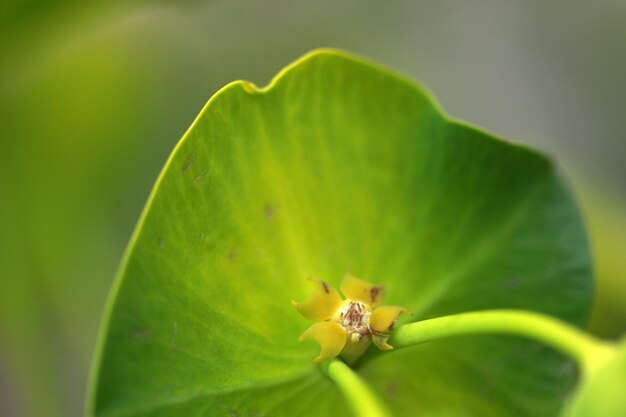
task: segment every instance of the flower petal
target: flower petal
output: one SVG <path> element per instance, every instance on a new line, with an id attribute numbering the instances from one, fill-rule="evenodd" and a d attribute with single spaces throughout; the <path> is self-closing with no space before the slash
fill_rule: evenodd
<path id="1" fill-rule="evenodd" d="M 346 332 L 340 325 L 334 322 L 319 322 L 314 324 L 302 333 L 299 339 L 301 341 L 311 339 L 320 344 L 321 352 L 314 360 L 314 362 L 318 363 L 337 356 L 343 349 L 346 343 Z"/>
<path id="2" fill-rule="evenodd" d="M 369 319 L 369 324 L 372 329 L 377 332 L 385 332 L 389 330 L 393 325 L 400 315 L 404 313 L 410 313 L 407 309 L 401 307 L 393 306 L 383 306 L 374 310 L 371 315 Z"/>
<path id="3" fill-rule="evenodd" d="M 381 301 L 384 295 L 384 287 L 375 285 L 363 280 L 357 278 L 349 274 L 348 273 L 343 280 L 340 287 L 341 292 L 349 299 L 369 304 L 369 305 L 374 306 L 378 305 Z"/>
<path id="4" fill-rule="evenodd" d="M 335 314 L 342 304 L 342 299 L 338 292 L 326 282 L 312 278 L 308 279 L 316 283 L 316 287 L 313 293 L 302 303 L 298 303 L 292 300 L 291 302 L 305 318 L 312 320 L 328 320 Z"/>

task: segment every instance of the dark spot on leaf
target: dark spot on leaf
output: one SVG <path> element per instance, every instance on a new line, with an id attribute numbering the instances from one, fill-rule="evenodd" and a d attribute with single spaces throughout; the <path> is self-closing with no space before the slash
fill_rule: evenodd
<path id="1" fill-rule="evenodd" d="M 329 290 L 329 286 L 327 282 L 323 281 L 322 280 L 322 285 L 325 292 L 326 293 L 328 294 L 330 292 Z"/>
<path id="2" fill-rule="evenodd" d="M 199 173 L 199 174 L 195 176 L 192 182 L 194 184 L 203 179 L 206 175 L 206 171 L 204 170 Z"/>
<path id="3" fill-rule="evenodd" d="M 172 349 L 176 351 L 178 351 L 179 350 L 176 345 L 176 340 L 178 332 L 178 325 L 176 321 L 173 322 L 172 331 Z"/>
<path id="4" fill-rule="evenodd" d="M 133 337 L 137 338 L 138 339 L 142 339 L 148 337 L 152 332 L 152 330 L 148 328 L 143 328 L 145 329 L 140 329 L 136 331 L 133 333 Z"/>
<path id="5" fill-rule="evenodd" d="M 194 162 L 194 158 L 193 155 L 189 155 L 185 160 L 182 166 L 182 171 L 184 172 L 188 171 L 191 166 L 192 166 Z"/>
<path id="6" fill-rule="evenodd" d="M 385 389 L 386 393 L 389 398 L 394 398 L 396 395 L 398 390 L 399 382 L 396 380 L 390 380 L 387 385 Z"/>
<path id="7" fill-rule="evenodd" d="M 269 204 L 268 204 L 264 207 L 263 214 L 264 212 L 264 217 L 266 220 L 270 220 L 274 217 L 275 211 L 273 206 Z"/>
<path id="8" fill-rule="evenodd" d="M 489 396 L 493 390 L 495 386 L 494 380 L 490 379 L 486 381 L 485 381 L 482 386 L 481 389 L 481 393 L 486 396 Z"/>
<path id="9" fill-rule="evenodd" d="M 236 260 L 237 254 L 236 256 L 236 252 L 234 249 L 230 251 L 228 255 L 228 260 L 232 262 L 234 262 Z"/>
<path id="10" fill-rule="evenodd" d="M 518 277 L 510 277 L 503 281 L 503 286 L 508 289 L 514 289 L 519 288 L 522 284 L 522 279 Z"/>

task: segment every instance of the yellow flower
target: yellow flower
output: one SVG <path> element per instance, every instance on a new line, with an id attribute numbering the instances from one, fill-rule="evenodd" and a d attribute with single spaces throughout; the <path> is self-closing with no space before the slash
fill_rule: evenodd
<path id="1" fill-rule="evenodd" d="M 314 360 L 318 363 L 340 355 L 348 362 L 352 362 L 362 354 L 372 342 L 381 350 L 387 350 L 394 349 L 387 342 L 394 325 L 401 314 L 408 313 L 407 309 L 395 306 L 385 306 L 377 307 L 384 296 L 384 288 L 359 279 L 351 275 L 347 275 L 341 283 L 340 290 L 347 299 L 343 300 L 337 291 L 325 281 L 310 278 L 309 280 L 315 283 L 315 290 L 303 303 L 291 302 L 305 318 L 318 321 L 302 333 L 300 341 L 311 339 L 320 344 L 321 352 Z"/>

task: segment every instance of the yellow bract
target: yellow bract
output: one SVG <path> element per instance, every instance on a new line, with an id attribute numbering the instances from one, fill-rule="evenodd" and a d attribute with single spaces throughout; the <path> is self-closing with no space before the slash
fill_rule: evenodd
<path id="1" fill-rule="evenodd" d="M 381 302 L 384 295 L 384 287 L 380 286 L 376 286 L 366 281 L 357 278 L 349 274 L 343 279 L 340 288 L 341 291 L 348 299 L 368 304 L 372 307 L 376 306 Z"/>
<path id="2" fill-rule="evenodd" d="M 390 338 L 390 333 L 394 324 L 403 313 L 410 313 L 407 309 L 395 306 L 383 306 L 376 309 L 369 318 L 369 324 L 372 331 L 372 341 L 380 350 L 390 350 L 394 348 L 386 342 Z"/>
<path id="3" fill-rule="evenodd" d="M 326 282 L 312 278 L 308 279 L 316 284 L 315 291 L 310 295 L 308 299 L 301 303 L 292 300 L 292 303 L 304 317 L 310 320 L 327 320 L 333 317 L 333 316 L 342 304 L 342 300 L 338 292 Z"/>
<path id="4" fill-rule="evenodd" d="M 382 306 L 373 311 L 373 312 L 369 319 L 369 324 L 371 328 L 377 332 L 384 332 L 389 330 L 390 328 L 400 316 L 401 314 L 409 312 L 405 308 L 394 306 Z"/>
<path id="5" fill-rule="evenodd" d="M 302 333 L 299 339 L 301 341 L 308 339 L 314 340 L 320 344 L 321 350 L 319 355 L 313 360 L 317 363 L 334 357 L 340 354 L 346 343 L 346 332 L 338 323 L 332 322 L 319 322 L 314 324 Z"/>

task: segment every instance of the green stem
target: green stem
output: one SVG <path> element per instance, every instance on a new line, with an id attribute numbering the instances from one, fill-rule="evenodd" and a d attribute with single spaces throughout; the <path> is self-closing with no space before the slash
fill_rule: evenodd
<path id="1" fill-rule="evenodd" d="M 492 310 L 486 311 L 463 313 L 426 320 L 401 326 L 396 329 L 390 339 L 389 343 L 396 348 L 401 348 L 452 336 L 487 333 L 503 333 L 524 336 L 540 341 L 575 359 L 586 375 L 591 374 L 615 352 L 615 347 L 607 342 L 601 341 L 564 322 L 548 316 L 532 312 L 512 310 Z"/>
<path id="2" fill-rule="evenodd" d="M 340 360 L 334 359 L 322 364 L 322 369 L 327 376 L 336 383 L 340 390 L 342 391 L 354 413 L 358 417 L 390 417 L 391 415 L 368 385 L 360 377 L 354 370 Z"/>

